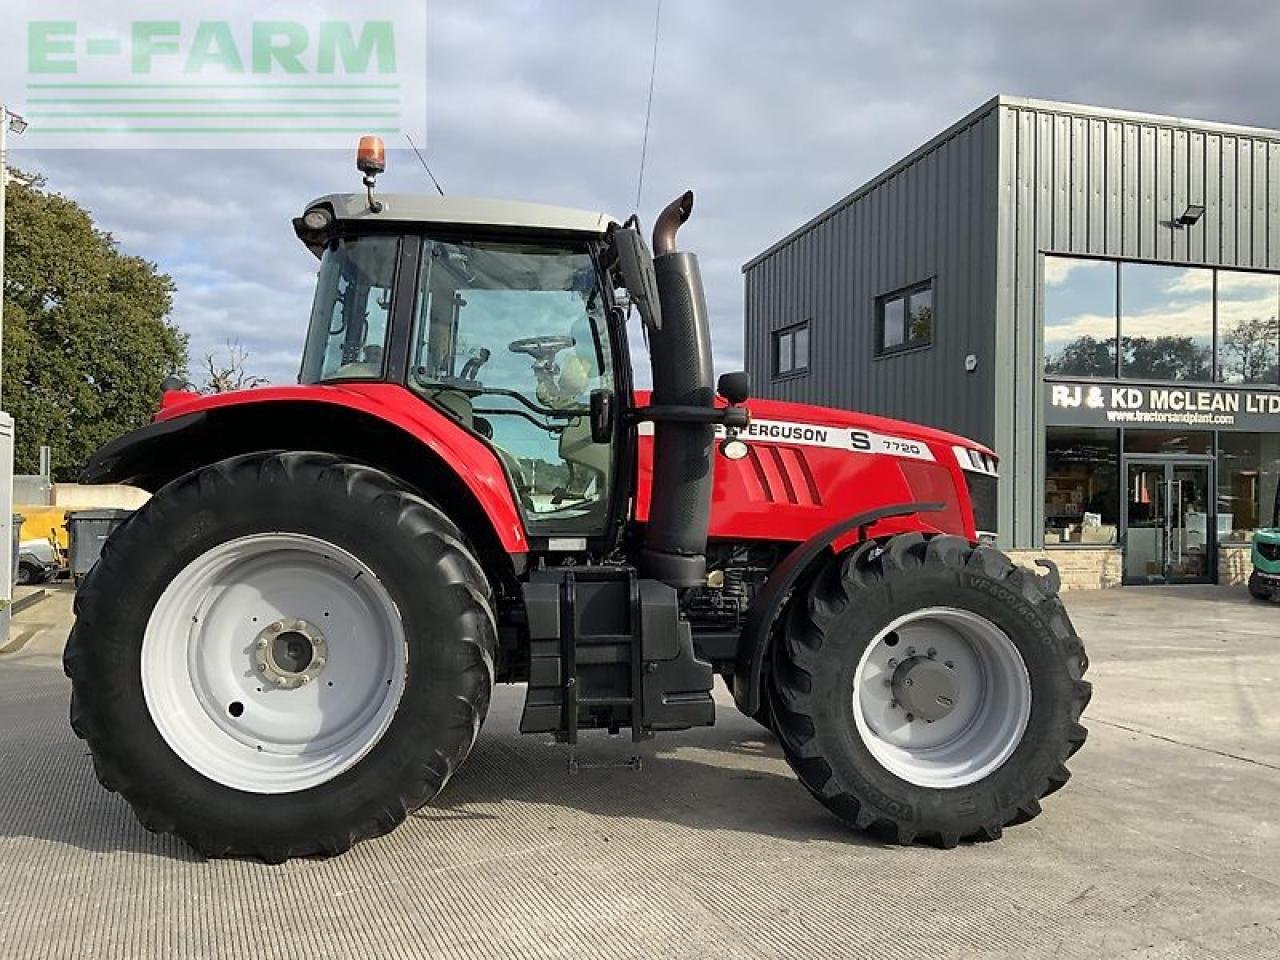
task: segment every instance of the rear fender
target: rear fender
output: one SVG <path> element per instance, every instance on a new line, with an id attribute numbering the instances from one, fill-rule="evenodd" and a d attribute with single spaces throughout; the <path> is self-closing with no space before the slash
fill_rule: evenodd
<path id="1" fill-rule="evenodd" d="M 782 613 L 793 590 L 829 551 L 839 552 L 848 545 L 865 540 L 870 534 L 870 528 L 882 521 L 945 510 L 946 504 L 935 502 L 913 502 L 885 506 L 853 516 L 822 530 L 794 548 L 773 571 L 749 608 L 739 642 L 734 676 L 733 691 L 736 703 L 743 713 L 753 717 L 760 708 L 764 658 L 775 623 Z M 921 530 L 932 532 L 934 527 L 921 524 Z"/>
<path id="2" fill-rule="evenodd" d="M 422 404 L 424 410 L 410 419 L 380 409 L 318 399 L 289 399 L 217 404 L 158 421 L 108 443 L 94 453 L 81 475 L 82 483 L 128 483 L 154 492 L 178 477 L 209 464 L 236 455 L 267 450 L 308 450 L 330 453 L 386 471 L 441 507 L 486 557 L 520 567 L 530 546 L 502 464 L 493 452 L 452 421 Z"/>

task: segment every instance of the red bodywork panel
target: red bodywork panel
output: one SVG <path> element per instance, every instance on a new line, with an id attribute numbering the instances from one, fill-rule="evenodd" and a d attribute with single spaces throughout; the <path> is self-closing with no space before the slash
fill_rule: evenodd
<path id="1" fill-rule="evenodd" d="M 947 508 L 941 512 L 884 519 L 875 525 L 876 535 L 913 531 L 953 533 L 976 540 L 976 529 L 963 473 L 952 447 L 958 445 L 995 456 L 983 445 L 936 429 L 861 413 L 778 401 L 753 399 L 748 402 L 753 424 L 741 435 L 748 440 L 749 454 L 738 462 L 726 459 L 717 448 L 710 536 L 715 539 L 801 542 L 844 519 L 885 505 L 914 502 L 942 502 Z M 652 436 L 640 437 L 637 520 L 646 520 L 649 511 Z M 838 551 L 857 538 L 856 530 L 833 545 Z M 648 394 L 637 394 L 637 403 L 648 403 Z"/>
<path id="2" fill-rule="evenodd" d="M 884 519 L 875 525 L 877 535 L 911 531 L 954 533 L 975 540 L 976 530 L 963 474 L 952 448 L 957 444 L 995 456 L 980 444 L 931 428 L 858 413 L 806 405 L 756 399 L 748 402 L 753 423 L 744 434 L 750 445 L 747 457 L 734 462 L 716 450 L 711 534 L 712 539 L 799 542 L 851 516 L 889 504 L 940 501 L 947 506 L 940 512 Z M 308 401 L 341 405 L 383 420 L 408 432 L 452 465 L 491 520 L 500 542 L 509 553 L 527 553 L 531 547 L 499 457 L 480 439 L 400 385 L 370 382 L 339 385 L 273 387 L 206 396 L 177 391 L 167 392 L 155 420 L 161 421 L 237 404 Z M 635 519 L 644 522 L 649 514 L 653 442 L 650 430 L 641 430 Z M 635 399 L 640 407 L 649 402 L 648 392 L 638 392 Z M 857 537 L 856 531 L 834 545 L 838 550 Z"/>
<path id="3" fill-rule="evenodd" d="M 490 519 L 501 544 L 509 554 L 528 553 L 529 545 L 523 523 L 500 461 L 491 448 L 459 424 L 402 386 L 386 383 L 362 382 L 343 385 L 291 386 L 271 387 L 204 396 L 180 391 L 166 392 L 154 420 L 161 421 L 236 404 L 306 401 L 335 404 L 382 419 L 408 432 L 452 465 Z"/>

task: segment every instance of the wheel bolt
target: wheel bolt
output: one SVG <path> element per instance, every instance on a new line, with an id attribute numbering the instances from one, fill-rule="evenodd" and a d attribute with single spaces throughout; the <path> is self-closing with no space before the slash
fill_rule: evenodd
<path id="1" fill-rule="evenodd" d="M 944 666 L 948 669 L 955 670 L 954 663 L 949 660 L 944 663 Z"/>
<path id="2" fill-rule="evenodd" d="M 258 671 L 263 672 L 265 671 L 265 664 L 260 664 L 257 665 L 257 667 Z"/>
<path id="3" fill-rule="evenodd" d="M 908 677 L 903 682 L 905 686 L 912 686 L 913 682 L 912 678 Z"/>
<path id="4" fill-rule="evenodd" d="M 907 651 L 908 658 L 915 655 L 916 651 L 914 647 L 909 647 Z"/>
<path id="5" fill-rule="evenodd" d="M 932 647 L 927 650 L 927 655 L 929 659 L 935 659 L 937 655 L 937 649 Z"/>

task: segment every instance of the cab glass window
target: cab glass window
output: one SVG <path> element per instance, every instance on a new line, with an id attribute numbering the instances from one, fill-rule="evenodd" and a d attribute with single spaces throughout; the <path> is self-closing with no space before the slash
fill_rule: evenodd
<path id="1" fill-rule="evenodd" d="M 383 375 L 395 268 L 399 241 L 397 237 L 372 236 L 335 240 L 322 256 L 300 378 L 301 383 L 335 380 L 380 379 Z"/>
<path id="2" fill-rule="evenodd" d="M 531 534 L 602 533 L 607 516 L 613 453 L 611 443 L 593 443 L 589 420 L 590 393 L 615 387 L 602 290 L 595 264 L 586 246 L 427 240 L 422 253 L 410 374 L 411 386 L 471 430 L 490 440 L 506 467 Z"/>

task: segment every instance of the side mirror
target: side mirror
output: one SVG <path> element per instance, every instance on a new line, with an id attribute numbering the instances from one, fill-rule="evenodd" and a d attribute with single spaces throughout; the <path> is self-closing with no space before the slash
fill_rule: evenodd
<path id="1" fill-rule="evenodd" d="M 657 281 L 652 256 L 639 230 L 637 222 L 634 217 L 623 227 L 616 227 L 611 231 L 610 238 L 617 262 L 632 303 L 636 306 L 645 326 L 654 330 L 660 330 L 662 326 L 661 309 Z"/>
<path id="2" fill-rule="evenodd" d="M 590 411 L 589 416 L 592 441 L 596 443 L 609 443 L 613 439 L 615 420 L 615 411 L 614 396 L 612 392 L 606 389 L 598 389 L 592 391 L 590 395 Z"/>
<path id="3" fill-rule="evenodd" d="M 744 404 L 751 394 L 749 373 L 743 371 L 721 374 L 717 384 L 717 393 L 734 405 Z"/>

